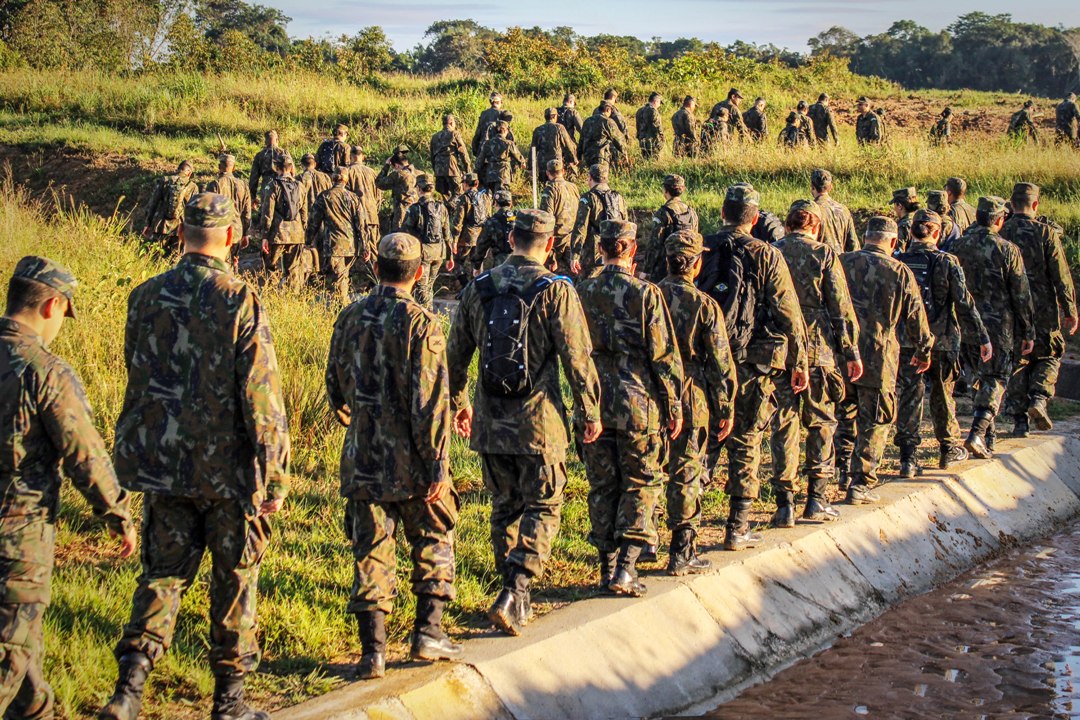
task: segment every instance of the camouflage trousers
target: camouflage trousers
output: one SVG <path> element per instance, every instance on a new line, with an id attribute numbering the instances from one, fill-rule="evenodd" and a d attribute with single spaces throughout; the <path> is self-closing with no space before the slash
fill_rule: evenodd
<path id="1" fill-rule="evenodd" d="M 414 287 L 413 294 L 415 300 L 429 310 L 433 308 L 434 290 L 434 285 L 445 259 L 445 245 L 441 244 L 423 244 L 421 248 L 421 265 L 424 272 Z"/>
<path id="2" fill-rule="evenodd" d="M 308 246 L 301 244 L 270 244 L 270 253 L 265 259 L 266 270 L 274 275 L 281 274 L 283 285 L 292 292 L 296 293 L 303 289 L 313 270 L 311 262 L 306 251 Z"/>
<path id="3" fill-rule="evenodd" d="M 687 137 L 675 136 L 673 143 L 673 153 L 675 157 L 679 157 L 692 158 L 697 156 L 699 151 L 697 138 L 693 137 Z"/>
<path id="4" fill-rule="evenodd" d="M 571 249 L 569 233 L 561 235 L 555 235 L 555 239 L 550 259 L 553 259 L 555 263 L 555 268 L 553 272 L 568 277 L 572 275 L 571 266 L 573 253 Z"/>
<path id="5" fill-rule="evenodd" d="M 594 443 L 582 446 L 583 456 L 590 486 L 588 504 L 591 527 L 588 540 L 601 553 L 616 552 L 624 541 L 656 545 L 658 537 L 654 514 L 663 487 L 664 473 L 661 463 L 662 441 L 659 433 L 605 429 Z"/>
<path id="6" fill-rule="evenodd" d="M 776 411 L 772 420 L 772 430 L 770 441 L 773 469 L 772 485 L 777 492 L 796 493 L 799 489 L 798 479 L 801 429 L 805 427 L 807 431 L 804 472 L 807 478 L 827 483 L 833 477 L 835 470 L 834 439 L 837 427 L 836 402 L 844 398 L 844 381 L 836 367 L 811 367 L 809 387 L 797 396 L 791 388 L 791 373 L 786 371 L 776 379 L 775 399 Z"/>
<path id="7" fill-rule="evenodd" d="M 456 281 L 462 290 L 473 278 L 473 270 L 478 267 L 472 260 L 472 255 L 475 245 L 464 245 L 458 244 L 457 251 L 454 256 L 455 266 L 453 274 Z"/>
<path id="8" fill-rule="evenodd" d="M 746 362 L 737 365 L 738 392 L 736 396 L 732 431 L 726 442 L 728 450 L 729 470 L 726 491 L 729 496 L 755 499 L 759 496 L 760 485 L 759 470 L 761 462 L 761 447 L 764 434 L 768 428 L 776 408 L 776 380 L 769 374 L 762 373 Z"/>
<path id="9" fill-rule="evenodd" d="M 669 476 L 666 495 L 667 507 L 667 527 L 673 531 L 680 529 L 696 529 L 700 524 L 702 513 L 702 501 L 703 489 L 708 479 L 708 471 L 706 467 L 706 453 L 708 442 L 708 429 L 704 427 L 684 427 L 679 436 L 668 443 L 669 457 L 667 464 Z"/>
<path id="10" fill-rule="evenodd" d="M 656 159 L 660 154 L 663 142 L 663 136 L 638 139 L 643 158 L 650 160 Z"/>
<path id="11" fill-rule="evenodd" d="M 933 351 L 930 370 L 920 375 L 910 363 L 913 356 L 912 348 L 902 348 L 897 383 L 897 430 L 893 442 L 900 448 L 915 448 L 921 443 L 921 425 L 924 414 L 923 407 L 927 384 L 929 384 L 930 412 L 936 439 L 942 449 L 948 449 L 959 445 L 961 441 L 959 425 L 956 416 L 956 407 L 953 393 L 959 373 L 959 361 L 957 353 Z"/>
<path id="12" fill-rule="evenodd" d="M 378 284 L 378 280 L 375 268 L 377 253 L 377 247 L 380 237 L 378 224 L 369 224 L 362 226 L 361 235 L 357 240 L 357 256 L 352 266 L 352 282 L 355 292 L 367 293 Z M 368 259 L 364 260 L 363 256 L 365 248 L 368 253 Z"/>
<path id="13" fill-rule="evenodd" d="M 847 393 L 844 399 L 838 406 L 838 416 L 839 424 L 836 439 L 836 451 L 841 470 L 849 467 L 852 477 L 852 483 L 873 486 L 878 482 L 877 472 L 884 454 L 890 428 L 896 418 L 896 396 L 894 390 L 880 390 L 876 388 L 847 384 Z"/>
<path id="14" fill-rule="evenodd" d="M 1011 348 L 1001 348 L 996 341 L 993 345 L 993 356 L 989 362 L 981 362 L 978 358 L 977 348 L 972 350 L 974 354 L 976 386 L 973 401 L 973 409 L 976 417 L 995 417 L 999 411 L 1014 368 L 1014 361 Z"/>
<path id="15" fill-rule="evenodd" d="M 540 455 L 481 454 L 484 484 L 492 496 L 490 536 L 497 570 L 503 577 L 507 577 L 511 568 L 523 569 L 531 578 L 540 577 L 551 552 L 552 544 L 559 531 L 565 486 L 568 481 L 564 462 L 552 463 Z"/>
<path id="16" fill-rule="evenodd" d="M 1016 354 L 1020 359 L 1008 383 L 1005 403 L 1003 413 L 1014 416 L 1023 416 L 1033 401 L 1039 398 L 1047 399 L 1054 396 L 1062 358 L 1065 347 L 1065 339 L 1060 331 L 1055 330 L 1048 332 L 1040 332 L 1036 337 L 1033 352 L 1026 356 Z"/>
<path id="17" fill-rule="evenodd" d="M 257 637 L 256 601 L 259 567 L 271 534 L 268 517 L 252 518 L 246 515 L 241 502 L 234 500 L 205 500 L 147 493 L 144 498 L 141 557 L 142 569 L 133 598 L 131 618 L 115 651 L 118 658 L 129 652 L 144 652 L 154 664 L 165 654 L 172 642 L 183 596 L 195 581 L 203 555 L 208 550 L 211 558 L 209 590 L 210 638 L 209 657 L 213 673 L 233 675 L 253 671 L 258 665 L 260 653 Z"/>
<path id="18" fill-rule="evenodd" d="M 348 304 L 352 289 L 351 274 L 356 258 L 354 257 L 333 256 L 328 259 L 326 270 L 326 280 L 328 288 L 343 302 Z"/>
<path id="19" fill-rule="evenodd" d="M 462 186 L 460 176 L 436 176 L 435 181 L 435 189 L 443 198 L 447 200 L 460 194 Z"/>
<path id="20" fill-rule="evenodd" d="M 430 504 L 419 498 L 396 502 L 373 502 L 349 498 L 346 503 L 345 524 L 346 535 L 351 544 L 354 560 L 353 586 L 347 612 L 354 614 L 373 611 L 391 612 L 397 592 L 397 553 L 396 530 L 400 526 L 409 545 L 412 564 L 411 586 L 414 594 L 438 597 L 450 601 L 455 597 L 454 581 L 455 575 L 454 531 L 457 523 L 459 503 L 456 492 L 452 490 L 442 500 Z"/>

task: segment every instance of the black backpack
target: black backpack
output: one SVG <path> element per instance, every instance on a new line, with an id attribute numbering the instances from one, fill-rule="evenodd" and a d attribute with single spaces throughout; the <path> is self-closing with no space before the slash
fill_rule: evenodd
<path id="1" fill-rule="evenodd" d="M 421 241 L 425 245 L 442 244 L 445 240 L 443 232 L 444 225 L 442 221 L 447 211 L 442 203 L 429 200 L 418 202 L 419 208 L 424 224 Z"/>
<path id="2" fill-rule="evenodd" d="M 337 169 L 337 156 L 336 149 L 339 143 L 336 139 L 327 139 L 321 143 L 316 153 L 316 168 L 324 173 L 331 174 Z"/>
<path id="3" fill-rule="evenodd" d="M 521 291 L 510 285 L 500 292 L 489 271 L 477 278 L 475 283 L 484 311 L 484 336 L 480 343 L 479 380 L 486 393 L 492 397 L 521 398 L 530 394 L 534 387 L 534 378 L 540 373 L 529 368 L 528 328 L 533 304 L 542 291 L 560 279 L 554 275 L 542 276 Z"/>
<path id="4" fill-rule="evenodd" d="M 933 297 L 932 280 L 934 272 L 944 253 L 937 250 L 932 252 L 923 251 L 899 254 L 898 257 L 914 274 L 928 318 L 929 322 L 933 323 L 943 314 L 948 307 L 948 301 L 943 305 L 939 307 Z"/>
<path id="5" fill-rule="evenodd" d="M 293 221 L 298 219 L 300 215 L 301 192 L 299 183 L 293 177 L 287 176 L 282 176 L 274 179 L 282 189 L 282 201 L 278 207 L 278 212 L 283 221 Z"/>
<path id="6" fill-rule="evenodd" d="M 708 289 L 718 301 L 723 311 L 730 347 L 736 361 L 742 360 L 752 337 L 757 317 L 757 289 L 756 269 L 746 249 L 746 240 L 732 235 L 727 235 L 720 238 L 719 244 L 711 250 L 720 271 L 720 281 L 716 287 Z"/>
<path id="7" fill-rule="evenodd" d="M 694 226 L 695 214 L 688 204 L 684 213 L 677 213 L 669 206 L 664 205 L 664 209 L 669 228 L 666 232 L 667 235 L 685 231 L 687 232 L 694 231 Z"/>
<path id="8" fill-rule="evenodd" d="M 185 190 L 190 181 L 178 175 L 172 177 L 166 181 L 165 194 L 165 219 L 169 221 L 180 220 L 183 216 L 183 206 L 182 199 Z"/>
<path id="9" fill-rule="evenodd" d="M 466 193 L 471 204 L 471 208 L 467 220 L 468 224 L 472 227 L 480 227 L 488 220 L 490 210 L 487 191 L 483 189 L 471 190 Z"/>
<path id="10" fill-rule="evenodd" d="M 601 200 L 601 210 L 596 223 L 598 224 L 606 220 L 626 220 L 626 213 L 624 201 L 618 193 L 610 189 L 603 191 L 594 189 L 590 191 Z"/>
<path id="11" fill-rule="evenodd" d="M 492 246 L 494 254 L 510 254 L 513 250 L 509 241 L 509 236 L 513 228 L 516 215 L 511 211 L 500 211 L 490 218 L 488 222 L 493 224 L 497 230 L 496 239 Z"/>

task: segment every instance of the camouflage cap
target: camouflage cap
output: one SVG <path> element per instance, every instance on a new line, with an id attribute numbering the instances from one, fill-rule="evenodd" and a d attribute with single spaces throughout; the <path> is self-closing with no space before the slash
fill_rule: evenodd
<path id="1" fill-rule="evenodd" d="M 857 104 L 869 104 L 869 99 L 865 96 L 860 96 L 857 100 Z"/>
<path id="2" fill-rule="evenodd" d="M 514 223 L 514 229 L 541 234 L 545 234 L 550 235 L 554 233 L 555 223 L 555 218 L 551 213 L 543 210 L 531 209 L 522 209 L 517 212 Z"/>
<path id="3" fill-rule="evenodd" d="M 1041 190 L 1039 186 L 1035 184 L 1026 182 L 1022 182 L 1014 185 L 1012 192 L 1012 199 L 1031 201 L 1038 200 L 1040 196 Z"/>
<path id="4" fill-rule="evenodd" d="M 881 216 L 874 216 L 869 219 L 864 236 L 865 238 L 884 237 L 896 237 L 898 234 L 898 229 L 895 220 L 889 217 Z"/>
<path id="5" fill-rule="evenodd" d="M 467 173 L 463 178 L 464 182 L 470 185 L 478 183 L 478 176 L 474 173 Z"/>
<path id="6" fill-rule="evenodd" d="M 419 174 L 416 178 L 416 183 L 417 187 L 423 190 L 429 190 L 434 188 L 434 182 L 430 176 L 426 174 Z"/>
<path id="7" fill-rule="evenodd" d="M 904 204 L 918 200 L 917 199 L 917 190 L 913 187 L 908 187 L 895 190 L 892 195 L 891 203 L 896 204 Z"/>
<path id="8" fill-rule="evenodd" d="M 833 185 L 833 177 L 829 171 L 821 168 L 819 168 L 812 171 L 811 176 L 811 183 L 814 188 L 821 189 Z"/>
<path id="9" fill-rule="evenodd" d="M 931 223 L 940 226 L 942 225 L 942 218 L 937 212 L 927 209 L 919 209 L 914 215 L 913 222 L 914 224 L 925 223 Z"/>
<path id="10" fill-rule="evenodd" d="M 951 209 L 951 205 L 948 200 L 947 193 L 941 190 L 932 190 L 927 193 L 927 209 L 940 214 L 947 213 Z"/>
<path id="11" fill-rule="evenodd" d="M 686 187 L 685 179 L 681 176 L 676 174 L 670 174 L 663 177 L 662 186 L 669 191 L 685 191 Z"/>
<path id="12" fill-rule="evenodd" d="M 231 227 L 235 213 L 233 201 L 224 195 L 208 192 L 196 194 L 184 207 L 184 225 L 192 227 L 206 229 Z"/>
<path id="13" fill-rule="evenodd" d="M 400 144 L 393 149 L 394 154 L 403 155 L 410 153 L 411 149 L 408 145 L 404 144 Z"/>
<path id="14" fill-rule="evenodd" d="M 637 235 L 637 225 L 632 222 L 621 220 L 605 220 L 601 222 L 600 230 L 601 238 L 606 239 L 618 239 L 625 238 L 634 239 Z"/>
<path id="15" fill-rule="evenodd" d="M 37 256 L 25 256 L 16 265 L 12 277 L 39 282 L 58 292 L 68 300 L 68 306 L 65 315 L 73 319 L 76 317 L 73 300 L 74 292 L 78 284 L 76 279 L 68 268 L 48 258 Z"/>
<path id="16" fill-rule="evenodd" d="M 806 199 L 800 199 L 793 202 L 789 209 L 789 213 L 800 211 L 806 212 L 816 217 L 819 221 L 823 220 L 820 206 L 814 201 Z"/>
<path id="17" fill-rule="evenodd" d="M 983 196 L 978 199 L 977 207 L 977 211 L 986 213 L 991 217 L 995 217 L 1003 215 L 1006 209 L 1006 201 L 1002 198 L 998 196 Z"/>
<path id="18" fill-rule="evenodd" d="M 744 97 L 739 90 L 735 88 L 730 88 L 728 95 L 729 98 L 736 97 L 740 99 Z"/>
<path id="19" fill-rule="evenodd" d="M 696 232 L 686 230 L 682 230 L 671 234 L 664 240 L 664 248 L 666 256 L 676 256 L 680 255 L 697 256 L 708 250 L 703 246 L 703 238 L 701 234 Z"/>
<path id="20" fill-rule="evenodd" d="M 306 165 L 311 162 L 315 162 L 315 155 L 309 152 L 304 154 L 301 159 L 302 163 Z"/>
<path id="21" fill-rule="evenodd" d="M 749 205 L 760 206 L 760 195 L 750 184 L 740 183 L 727 188 L 725 198 L 725 202 L 735 202 Z"/>
<path id="22" fill-rule="evenodd" d="M 404 261 L 420 259 L 421 255 L 420 241 L 411 234 L 400 232 L 395 232 L 382 237 L 378 245 L 377 253 L 379 257 L 389 260 L 397 260 Z"/>
<path id="23" fill-rule="evenodd" d="M 499 190 L 494 193 L 494 199 L 497 205 L 510 206 L 513 201 L 511 192 L 507 190 Z"/>
<path id="24" fill-rule="evenodd" d="M 219 164 L 226 165 L 231 164 L 235 164 L 235 156 L 228 153 L 224 153 L 218 156 Z"/>

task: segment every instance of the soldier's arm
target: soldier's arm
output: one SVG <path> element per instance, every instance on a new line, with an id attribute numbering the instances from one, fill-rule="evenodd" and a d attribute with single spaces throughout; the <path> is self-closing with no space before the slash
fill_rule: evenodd
<path id="1" fill-rule="evenodd" d="M 860 359 L 858 344 L 858 322 L 849 293 L 846 280 L 838 258 L 832 251 L 828 249 L 823 282 L 823 291 L 829 311 L 835 345 L 843 355 L 846 361 L 855 361 Z"/>
<path id="2" fill-rule="evenodd" d="M 248 236 L 252 217 L 252 207 L 251 196 L 245 189 L 241 183 L 240 188 L 239 206 L 237 210 L 240 216 L 242 227 L 242 236 Z M 234 242 L 238 242 L 239 238 L 234 238 Z"/>
<path id="3" fill-rule="evenodd" d="M 486 221 L 482 227 L 481 232 L 471 253 L 471 261 L 478 267 L 483 261 L 488 251 L 492 245 L 494 234 L 491 229 L 491 223 Z"/>
<path id="4" fill-rule="evenodd" d="M 830 111 L 826 113 L 827 125 L 827 131 L 831 136 L 835 144 L 838 142 L 837 130 L 834 118 L 832 112 Z"/>
<path id="5" fill-rule="evenodd" d="M 565 165 L 571 165 L 576 163 L 577 153 L 577 145 L 570 136 L 568 131 L 562 126 L 558 125 L 561 132 L 562 142 L 562 158 Z M 547 168 L 539 168 L 538 171 L 544 171 Z M 540 175 L 543 176 L 541 172 Z"/>
<path id="6" fill-rule="evenodd" d="M 264 195 L 263 206 L 262 210 L 263 216 L 264 231 L 269 231 L 272 224 L 275 209 L 276 183 L 272 183 L 267 185 Z"/>
<path id="7" fill-rule="evenodd" d="M 410 425 L 413 444 L 422 458 L 431 464 L 431 486 L 449 480 L 450 416 L 449 377 L 446 353 L 447 343 L 438 321 L 423 315 L 413 333 L 410 370 L 412 395 Z"/>
<path id="8" fill-rule="evenodd" d="M 482 184 L 484 181 L 484 173 L 486 172 L 487 158 L 488 153 L 486 152 L 487 148 L 486 143 L 485 146 L 481 147 L 477 155 L 475 171 Z"/>
<path id="9" fill-rule="evenodd" d="M 954 308 L 961 328 L 962 336 L 970 343 L 972 338 L 976 340 L 978 345 L 985 345 L 991 341 L 977 308 L 976 304 L 966 285 L 966 279 L 962 268 L 957 260 L 950 259 L 948 266 L 950 299 Z"/>
<path id="10" fill-rule="evenodd" d="M 348 342 L 346 337 L 348 321 L 346 317 L 348 308 L 340 313 L 335 323 L 330 343 L 325 374 L 325 383 L 329 405 L 339 423 L 347 427 L 351 420 L 351 408 L 348 401 L 352 388 L 351 378 L 348 369 L 348 363 L 343 361 L 349 354 Z"/>
<path id="11" fill-rule="evenodd" d="M 1028 280 L 1021 255 L 1018 248 L 1010 242 L 1005 242 L 1006 256 L 1006 280 L 1009 291 L 1009 300 L 1019 325 L 1020 340 L 1034 340 L 1035 335 L 1033 303 Z"/>
<path id="12" fill-rule="evenodd" d="M 151 199 L 146 208 L 145 227 L 150 228 L 154 217 L 164 199 L 164 186 L 162 180 L 157 180 L 151 195 Z"/>
<path id="13" fill-rule="evenodd" d="M 516 144 L 517 143 L 510 143 L 510 150 L 512 161 L 516 162 L 518 167 L 521 167 L 525 165 L 525 159 L 522 155 Z"/>
<path id="14" fill-rule="evenodd" d="M 395 184 L 395 178 L 391 176 L 391 166 L 388 164 L 384 164 L 375 180 L 376 187 L 380 190 L 388 191 L 393 189 Z"/>
<path id="15" fill-rule="evenodd" d="M 429 154 L 430 162 L 434 168 L 435 162 L 435 158 L 437 153 L 438 147 L 436 141 L 440 134 L 438 133 L 433 134 L 429 143 Z"/>
<path id="16" fill-rule="evenodd" d="M 82 384 L 72 369 L 58 362 L 39 378 L 36 396 L 38 411 L 47 435 L 61 457 L 65 474 L 90 505 L 96 517 L 100 517 L 112 531 L 121 536 L 126 535 L 132 526 L 127 493 L 119 486 L 111 460 L 101 437 L 93 423 L 92 412 L 84 393 Z"/>
<path id="17" fill-rule="evenodd" d="M 737 385 L 736 367 L 732 357 L 722 310 L 716 302 L 707 297 L 701 308 L 701 332 L 697 334 L 698 351 L 701 357 L 706 384 L 709 395 L 710 410 L 719 420 L 729 420 L 733 418 L 735 396 Z"/>
<path id="18" fill-rule="evenodd" d="M 462 165 L 461 170 L 463 174 L 469 173 L 471 168 L 471 160 L 469 150 L 459 133 L 455 132 L 454 140 L 455 146 L 460 155 L 461 163 Z"/>
<path id="19" fill-rule="evenodd" d="M 468 371 L 477 346 L 473 334 L 469 308 L 475 295 L 475 286 L 471 284 L 466 287 L 455 311 L 446 350 L 447 363 L 449 370 L 449 392 L 452 412 L 456 412 L 471 405 L 468 393 Z"/>
<path id="20" fill-rule="evenodd" d="M 909 341 L 914 350 L 915 359 L 924 363 L 929 363 L 934 340 L 918 284 L 912 271 L 905 264 L 901 269 L 900 278 L 900 317 Z"/>
<path id="21" fill-rule="evenodd" d="M 309 245 L 313 243 L 324 220 L 325 214 L 325 201 L 321 195 L 315 202 L 310 215 L 310 221 L 307 225 L 307 241 Z"/>
<path id="22" fill-rule="evenodd" d="M 445 255 L 445 259 L 449 259 L 453 257 L 454 247 L 454 237 L 452 234 L 450 222 L 449 212 L 445 212 L 442 216 L 443 232 L 444 242 L 446 250 Z"/>
<path id="23" fill-rule="evenodd" d="M 309 204 L 305 201 L 301 201 L 299 209 L 299 217 L 302 225 L 305 229 L 307 227 L 309 218 Z"/>
<path id="24" fill-rule="evenodd" d="M 1058 305 L 1065 316 L 1073 318 L 1077 317 L 1077 310 L 1074 283 L 1064 253 L 1061 241 L 1061 235 L 1056 228 L 1053 229 L 1045 247 L 1045 261 L 1051 280 Z"/>
<path id="25" fill-rule="evenodd" d="M 557 281 L 555 288 L 550 291 L 552 298 L 549 308 L 549 324 L 554 344 L 562 362 L 562 366 L 575 401 L 576 417 L 579 423 L 600 422 L 600 383 L 592 358 L 592 345 L 585 316 L 578 295 L 566 281 Z"/>
<path id="26" fill-rule="evenodd" d="M 555 194 L 550 188 L 550 186 L 544 186 L 540 194 L 539 209 L 545 211 L 555 214 L 553 207 L 553 197 Z"/>
<path id="27" fill-rule="evenodd" d="M 419 203 L 415 203 L 407 209 L 401 225 L 400 232 L 408 233 L 417 238 L 421 238 L 423 233 L 420 228 L 420 216 L 421 216 Z"/>
<path id="28" fill-rule="evenodd" d="M 853 252 L 861 249 L 861 241 L 858 235 L 853 217 L 850 212 L 845 207 L 844 212 L 844 252 Z"/>
<path id="29" fill-rule="evenodd" d="M 248 185 L 250 196 L 253 198 L 258 197 L 258 193 L 261 179 L 258 158 L 258 153 L 253 161 L 249 177 Z"/>
<path id="30" fill-rule="evenodd" d="M 765 295 L 771 305 L 770 311 L 781 331 L 787 336 L 788 346 L 789 369 L 806 371 L 808 367 L 807 338 L 805 323 L 789 271 L 781 253 L 768 245 L 764 254 Z"/>
<path id="31" fill-rule="evenodd" d="M 661 291 L 654 285 L 645 285 L 642 298 L 643 321 L 646 346 L 651 371 L 660 393 L 659 403 L 664 410 L 664 417 L 669 421 L 682 418 L 682 394 L 684 380 L 682 362 L 672 322 Z"/>
<path id="32" fill-rule="evenodd" d="M 587 194 L 580 199 L 574 227 L 571 237 L 571 248 L 572 254 L 575 258 L 579 257 L 583 249 L 587 236 L 590 219 L 591 209 L 591 204 L 588 199 Z"/>

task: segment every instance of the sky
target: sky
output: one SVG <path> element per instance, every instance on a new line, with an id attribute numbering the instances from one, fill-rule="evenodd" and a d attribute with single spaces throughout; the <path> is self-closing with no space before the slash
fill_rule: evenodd
<path id="1" fill-rule="evenodd" d="M 437 20 L 472 19 L 485 26 L 501 29 L 511 26 L 550 28 L 569 25 L 582 35 L 608 34 L 633 35 L 645 40 L 658 36 L 668 40 L 690 35 L 725 45 L 738 40 L 805 51 L 807 39 L 832 26 L 840 24 L 863 36 L 884 31 L 894 20 L 911 19 L 935 31 L 945 27 L 962 14 L 976 10 L 992 14 L 1011 13 L 1015 20 L 1053 25 L 1080 26 L 1080 3 L 1073 0 L 983 0 L 979 2 L 942 2 L 938 0 L 539 0 L 434 2 L 430 0 L 254 0 L 280 10 L 293 19 L 287 30 L 294 37 L 352 34 L 364 26 L 381 25 L 398 51 L 410 49 L 420 42 L 427 27 Z"/>

